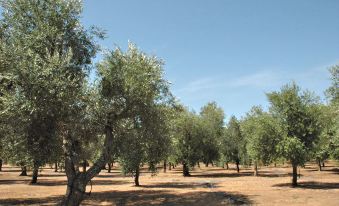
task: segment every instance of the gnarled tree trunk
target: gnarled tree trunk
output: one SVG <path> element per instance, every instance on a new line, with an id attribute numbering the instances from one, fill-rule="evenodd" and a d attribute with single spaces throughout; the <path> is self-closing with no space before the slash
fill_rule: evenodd
<path id="1" fill-rule="evenodd" d="M 236 167 L 238 174 L 240 172 L 239 163 L 239 161 L 236 161 Z"/>
<path id="2" fill-rule="evenodd" d="M 72 138 L 66 129 L 63 133 L 63 145 L 65 156 L 65 170 L 67 177 L 68 182 L 67 187 L 66 194 L 61 203 L 61 205 L 66 206 L 77 206 L 81 203 L 85 196 L 86 189 L 86 185 L 90 182 L 92 178 L 98 174 L 106 164 L 109 159 L 113 144 L 113 130 L 109 123 L 108 125 L 105 126 L 105 140 L 103 150 L 101 155 L 95 163 L 85 172 L 80 172 L 77 164 L 78 160 L 76 155 L 74 151 L 74 143 Z"/>
<path id="3" fill-rule="evenodd" d="M 21 169 L 21 174 L 18 176 L 27 176 L 27 167 L 26 166 L 22 166 Z"/>
<path id="4" fill-rule="evenodd" d="M 164 162 L 163 167 L 164 173 L 166 173 L 167 163 L 167 161 L 165 159 Z"/>
<path id="5" fill-rule="evenodd" d="M 183 163 L 183 176 L 186 176 L 184 177 L 189 176 L 190 176 L 188 164 L 187 166 L 187 163 Z"/>
<path id="6" fill-rule="evenodd" d="M 322 167 L 320 159 L 317 160 L 318 164 L 318 170 L 321 171 L 322 171 Z"/>
<path id="7" fill-rule="evenodd" d="M 134 178 L 135 186 L 140 186 L 139 182 L 140 170 L 139 168 L 136 168 L 135 177 Z"/>
<path id="8" fill-rule="evenodd" d="M 36 163 L 34 163 L 33 168 L 32 180 L 31 180 L 30 184 L 36 184 L 37 182 L 39 169 L 39 165 Z"/>
<path id="9" fill-rule="evenodd" d="M 58 162 L 55 162 L 54 165 L 54 172 L 58 172 Z"/>
<path id="10" fill-rule="evenodd" d="M 254 176 L 258 176 L 258 172 L 257 161 L 255 161 L 254 164 Z"/>
<path id="11" fill-rule="evenodd" d="M 292 172 L 292 186 L 297 186 L 297 164 L 292 164 L 293 171 Z"/>

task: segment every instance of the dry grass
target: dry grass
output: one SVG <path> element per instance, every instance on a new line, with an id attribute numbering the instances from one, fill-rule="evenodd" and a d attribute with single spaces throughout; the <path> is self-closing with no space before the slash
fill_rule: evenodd
<path id="1" fill-rule="evenodd" d="M 144 169 L 140 179 L 141 187 L 134 187 L 132 177 L 123 177 L 117 167 L 110 173 L 104 171 L 92 181 L 92 191 L 82 205 L 202 205 L 250 205 L 254 204 L 267 205 L 339 205 L 339 170 L 332 161 L 322 172 L 318 172 L 315 165 L 308 165 L 301 170 L 300 186 L 295 188 L 290 187 L 290 167 L 270 167 L 261 168 L 258 177 L 253 177 L 251 169 L 242 169 L 238 175 L 234 169 L 227 170 L 217 167 L 202 168 L 193 170 L 191 177 L 182 177 L 180 167 L 163 174 L 162 170 L 154 177 Z M 28 185 L 30 177 L 19 177 L 19 168 L 5 166 L 0 174 L 0 205 L 55 205 L 62 197 L 66 188 L 66 178 L 64 173 L 55 173 L 52 169 L 44 168 L 42 172 L 37 185 Z M 87 191 L 91 190 L 89 185 Z"/>

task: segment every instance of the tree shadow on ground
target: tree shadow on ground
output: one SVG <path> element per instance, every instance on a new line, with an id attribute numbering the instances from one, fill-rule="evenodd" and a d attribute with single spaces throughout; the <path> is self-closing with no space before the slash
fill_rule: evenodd
<path id="1" fill-rule="evenodd" d="M 4 199 L 0 199 L 0 205 L 36 205 L 43 206 L 52 205 L 56 205 L 62 200 L 63 196 L 50 196 L 52 197 L 28 198 L 16 198 Z"/>
<path id="2" fill-rule="evenodd" d="M 213 188 L 217 187 L 213 184 L 209 183 L 189 183 L 191 182 L 185 183 L 168 182 L 164 182 L 164 183 L 153 184 L 149 185 L 142 185 L 139 187 L 146 188 L 165 188 L 182 189 L 186 189 L 203 188 Z"/>
<path id="3" fill-rule="evenodd" d="M 253 176 L 253 172 L 242 172 L 238 173 L 215 173 L 199 174 L 191 174 L 190 178 L 191 177 L 204 178 L 225 178 L 230 177 L 228 178 L 238 177 L 249 176 Z"/>
<path id="4" fill-rule="evenodd" d="M 219 205 L 223 204 L 228 205 L 238 205 L 251 204 L 252 202 L 248 197 L 241 194 L 234 193 L 216 192 L 192 192 L 181 194 L 174 194 L 168 191 L 162 190 L 137 190 L 135 191 L 109 191 L 105 192 L 93 193 L 90 198 L 82 203 L 82 205 L 98 205 L 104 202 L 114 203 L 119 206 L 132 205 L 144 206 L 153 205 L 163 205 L 167 206 L 176 205 L 193 205 L 197 206 L 214 205 Z"/>
<path id="5" fill-rule="evenodd" d="M 319 182 L 310 181 L 308 182 L 299 182 L 297 187 L 292 187 L 292 184 L 290 183 L 284 183 L 273 185 L 273 187 L 286 187 L 294 188 L 311 189 L 319 189 L 326 190 L 335 189 L 339 189 L 339 183 L 335 183 Z"/>
<path id="6" fill-rule="evenodd" d="M 32 185 L 33 186 L 60 186 L 67 185 L 67 181 L 65 180 L 54 180 L 38 179 L 38 181 L 37 183 Z M 128 181 L 112 180 L 92 180 L 92 185 L 115 185 L 132 184 Z M 15 180 L 11 179 L 9 180 L 0 180 L 0 185 L 21 184 L 29 184 L 31 180 L 29 179 Z"/>
<path id="7" fill-rule="evenodd" d="M 192 192 L 181 194 L 175 194 L 162 190 L 137 190 L 135 191 L 109 191 L 92 193 L 90 196 L 86 196 L 81 205 L 99 205 L 102 203 L 112 203 L 112 205 L 124 206 L 127 205 L 137 205 L 141 206 L 156 205 L 174 206 L 175 205 L 193 205 L 197 206 L 214 205 L 249 205 L 254 203 L 246 196 L 236 193 L 214 192 Z M 62 200 L 63 196 L 50 196 L 52 197 L 34 198 L 22 198 L 0 199 L 0 205 L 40 205 L 44 206 L 47 205 L 57 205 Z"/>

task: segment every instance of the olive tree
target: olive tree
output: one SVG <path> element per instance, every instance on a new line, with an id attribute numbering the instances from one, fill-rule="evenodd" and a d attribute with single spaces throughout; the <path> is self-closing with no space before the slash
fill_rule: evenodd
<path id="1" fill-rule="evenodd" d="M 270 110 L 279 120 L 286 133 L 286 137 L 279 143 L 279 150 L 282 156 L 291 162 L 293 170 L 292 186 L 297 186 L 297 169 L 298 165 L 303 165 L 310 157 L 310 153 L 321 132 L 321 127 L 319 120 L 318 99 L 308 92 L 301 92 L 299 87 L 294 83 L 291 84 L 282 87 L 281 91 L 269 93 L 267 95 L 271 105 Z"/>
<path id="2" fill-rule="evenodd" d="M 277 156 L 277 150 L 276 145 L 280 142 L 284 135 L 281 127 L 276 119 L 272 115 L 268 113 L 263 111 L 260 107 L 253 107 L 251 111 L 247 115 L 241 125 L 242 130 L 247 142 L 247 149 L 249 156 L 252 161 L 254 165 L 254 175 L 257 176 L 258 174 L 258 164 L 261 163 L 264 165 L 270 164 Z"/>

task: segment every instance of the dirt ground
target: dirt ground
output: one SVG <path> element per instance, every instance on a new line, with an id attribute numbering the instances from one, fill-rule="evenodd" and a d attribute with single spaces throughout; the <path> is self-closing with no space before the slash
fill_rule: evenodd
<path id="1" fill-rule="evenodd" d="M 301 174 L 299 180 L 300 186 L 295 188 L 290 187 L 291 175 L 291 168 L 287 166 L 271 167 L 260 167 L 259 177 L 253 177 L 251 169 L 241 168 L 239 175 L 232 167 L 229 171 L 219 167 L 207 167 L 195 168 L 191 177 L 182 177 L 180 166 L 164 174 L 161 168 L 155 177 L 144 169 L 140 179 L 140 187 L 133 186 L 133 177 L 123 177 L 119 169 L 115 167 L 112 173 L 102 172 L 92 182 L 92 188 L 87 186 L 87 192 L 92 191 L 81 205 L 181 205 L 192 205 L 196 206 L 219 205 L 316 205 L 339 206 L 339 168 L 338 163 L 332 162 L 327 164 L 323 171 L 319 172 L 315 165 L 308 164 L 305 168 L 300 169 Z M 38 185 L 29 185 L 30 177 L 19 177 L 20 169 L 15 167 L 4 166 L 0 176 L 0 205 L 54 205 L 59 202 L 66 189 L 66 178 L 64 173 L 59 172 L 55 173 L 52 169 L 43 168 Z"/>

